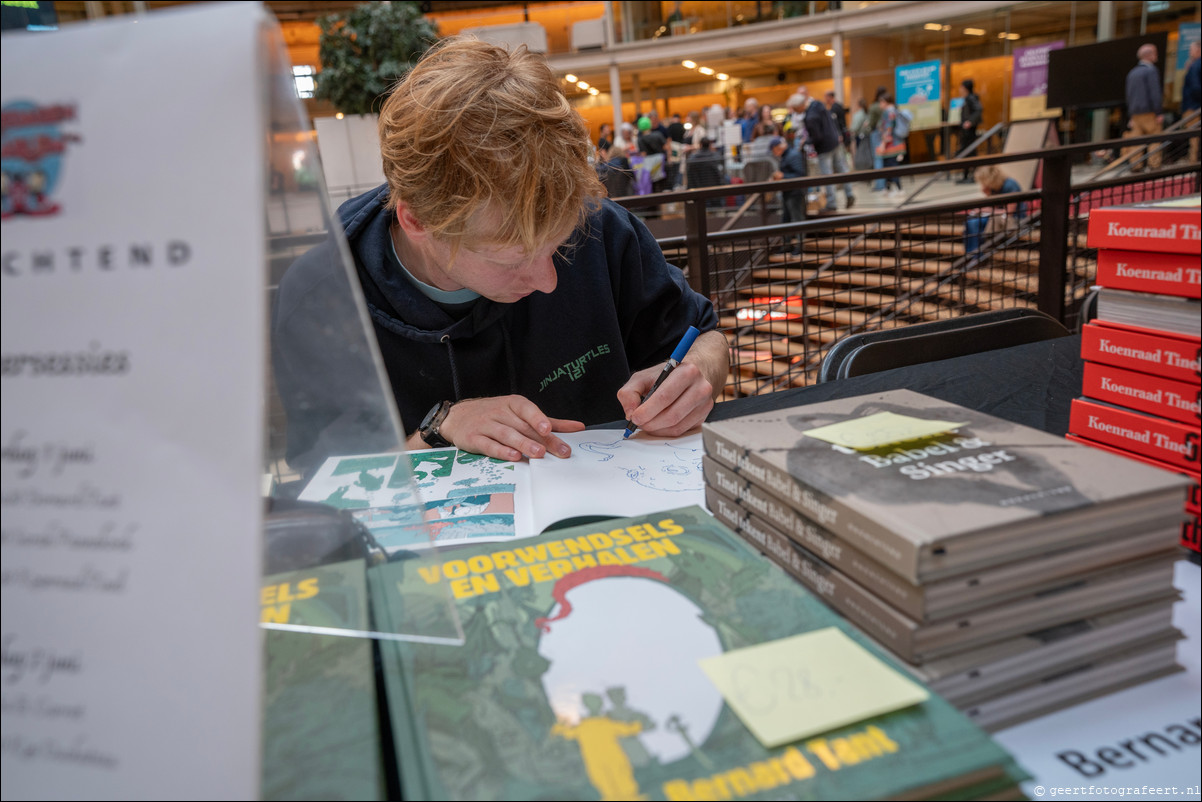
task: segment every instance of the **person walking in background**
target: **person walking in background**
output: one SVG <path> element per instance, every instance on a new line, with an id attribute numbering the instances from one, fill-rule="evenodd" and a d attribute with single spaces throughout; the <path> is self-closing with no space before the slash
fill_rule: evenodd
<path id="1" fill-rule="evenodd" d="M 851 154 L 852 138 L 847 123 L 847 109 L 837 100 L 834 91 L 829 91 L 824 94 L 824 104 L 830 113 L 840 137 L 840 142 L 836 159 L 842 162 L 846 168 L 842 171 L 851 172 Z"/>
<path id="2" fill-rule="evenodd" d="M 872 166 L 871 128 L 869 124 L 870 118 L 866 102 L 862 96 L 856 100 L 856 109 L 853 113 L 850 127 L 853 138 L 853 170 L 869 170 Z"/>
<path id="3" fill-rule="evenodd" d="M 597 145 L 598 158 L 600 160 L 604 159 L 610 149 L 613 145 L 613 130 L 610 123 L 601 123 Z"/>
<path id="4" fill-rule="evenodd" d="M 768 161 L 772 163 L 772 170 L 776 169 L 776 161 L 771 152 L 771 141 L 780 134 L 774 122 L 760 122 L 753 129 L 752 139 L 743 145 L 743 157 L 745 162 L 762 161 Z"/>
<path id="5" fill-rule="evenodd" d="M 628 157 L 637 152 L 637 134 L 635 126 L 628 122 L 622 122 L 619 127 L 619 131 L 613 142 L 611 150 L 618 152 Z"/>
<path id="6" fill-rule="evenodd" d="M 1186 68 L 1183 84 L 1183 90 L 1181 110 L 1184 117 L 1192 111 L 1202 110 L 1202 75 L 1200 71 L 1202 44 L 1196 40 L 1190 43 L 1189 52 L 1189 61 Z M 1196 137 L 1189 140 L 1189 156 L 1191 163 L 1199 163 L 1199 139 Z M 1190 127 L 1198 128 L 1201 122 L 1196 118 Z"/>
<path id="7" fill-rule="evenodd" d="M 870 132 L 870 144 L 872 156 L 872 169 L 878 170 L 883 168 L 883 159 L 879 152 L 881 144 L 881 121 L 883 113 L 883 108 L 880 103 L 881 97 L 887 93 L 887 89 L 882 86 L 877 88 L 872 103 L 869 107 L 869 115 L 867 124 Z M 885 180 L 878 178 L 873 181 L 871 190 L 875 192 L 885 190 Z"/>
<path id="8" fill-rule="evenodd" d="M 686 157 L 685 162 L 686 184 L 689 189 L 695 189 L 722 185 L 726 183 L 724 168 L 724 161 L 721 154 L 712 149 L 713 141 L 708 137 L 702 135 L 696 150 L 691 151 Z M 707 200 L 707 207 L 721 206 L 722 198 Z"/>
<path id="9" fill-rule="evenodd" d="M 667 138 L 662 132 L 656 129 L 653 119 L 649 116 L 639 117 L 638 124 L 639 135 L 637 141 L 638 152 L 643 155 L 643 162 L 636 174 L 639 185 L 640 194 L 659 193 L 668 188 L 667 157 Z M 650 186 L 645 186 L 649 178 Z"/>
<path id="10" fill-rule="evenodd" d="M 684 152 L 686 159 L 688 154 L 696 150 L 700 147 L 702 139 L 707 138 L 707 132 L 706 127 L 702 123 L 701 113 L 695 110 L 688 112 L 689 127 L 686 134 Z"/>
<path id="11" fill-rule="evenodd" d="M 809 95 L 797 91 L 786 100 L 786 106 L 789 116 L 787 124 L 794 135 L 794 144 L 802 152 L 804 158 L 806 139 L 806 130 L 804 125 L 805 107 Z"/>
<path id="12" fill-rule="evenodd" d="M 673 113 L 669 119 L 668 125 L 666 126 L 669 140 L 682 145 L 685 143 L 686 133 L 686 129 L 679 113 Z"/>
<path id="13" fill-rule="evenodd" d="M 824 104 L 812 98 L 805 98 L 804 124 L 809 140 L 815 151 L 820 174 L 827 175 L 847 172 L 846 165 L 842 159 L 840 149 L 842 143 L 838 130 L 830 112 Z M 836 192 L 833 183 L 824 186 L 826 201 L 824 210 L 828 212 L 837 211 Z M 850 209 L 854 204 L 856 199 L 851 184 L 846 182 L 842 186 L 846 202 L 846 208 Z"/>
<path id="14" fill-rule="evenodd" d="M 831 91 L 827 91 L 824 95 L 824 104 L 829 111 L 839 133 L 840 140 L 845 148 L 850 145 L 850 138 L 847 125 L 847 110 L 836 98 L 835 92 Z"/>
<path id="15" fill-rule="evenodd" d="M 756 98 L 748 98 L 744 104 L 744 116 L 738 120 L 741 128 L 742 142 L 751 142 L 753 129 L 758 122 L 759 103 Z"/>
<path id="16" fill-rule="evenodd" d="M 880 122 L 877 129 L 880 143 L 874 151 L 881 157 L 882 168 L 898 167 L 905 153 L 906 143 L 896 136 L 898 112 L 892 95 L 886 91 L 880 95 L 877 104 L 881 112 Z M 892 177 L 884 180 L 890 197 L 900 197 L 902 193 L 900 179 Z"/>
<path id="17" fill-rule="evenodd" d="M 796 140 L 791 145 L 786 139 L 778 137 L 772 141 L 772 152 L 779 162 L 779 169 L 772 174 L 772 180 L 782 180 L 802 178 L 807 174 L 804 156 Z M 802 188 L 782 191 L 782 222 L 803 222 L 806 218 L 806 205 L 805 192 Z M 783 239 L 784 252 L 787 256 L 798 257 L 802 254 L 804 241 L 803 235 L 797 238 L 797 244 L 790 249 L 793 236 L 786 234 Z"/>
<path id="18" fill-rule="evenodd" d="M 1129 121 L 1124 136 L 1142 136 L 1160 133 L 1163 125 L 1161 76 L 1156 66 L 1158 51 L 1154 44 L 1146 43 L 1137 50 L 1139 62 L 1129 72 L 1126 79 L 1126 102 Z M 1123 157 L 1129 157 L 1128 163 L 1132 164 L 1142 158 L 1144 147 L 1123 148 Z M 1147 167 L 1158 169 L 1161 163 L 1160 153 L 1151 148 L 1147 161 Z M 1141 172 L 1145 169 L 1144 164 L 1132 167 L 1132 172 Z"/>
<path id="19" fill-rule="evenodd" d="M 974 80 L 966 79 L 961 82 L 960 92 L 964 102 L 961 111 L 961 120 L 960 127 L 957 132 L 958 136 L 957 151 L 961 153 L 978 137 L 978 126 L 983 122 L 983 108 L 979 97 L 974 91 Z M 965 168 L 958 183 L 972 183 L 973 179 L 968 168 Z"/>

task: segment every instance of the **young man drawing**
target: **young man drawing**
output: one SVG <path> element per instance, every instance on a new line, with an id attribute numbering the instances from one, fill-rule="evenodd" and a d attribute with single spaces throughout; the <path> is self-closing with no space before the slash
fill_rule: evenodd
<path id="1" fill-rule="evenodd" d="M 584 122 L 568 103 L 543 59 L 520 48 L 513 52 L 476 40 L 453 37 L 434 47 L 398 85 L 383 107 L 379 124 L 386 185 L 345 203 L 339 213 L 410 448 L 447 444 L 504 460 L 570 454 L 569 446 L 555 433 L 578 431 L 588 424 L 628 419 L 650 434 L 676 436 L 702 422 L 726 378 L 729 351 L 710 300 L 690 290 L 681 271 L 667 264 L 653 237 L 635 216 L 607 200 L 588 157 L 590 142 Z M 347 415 L 329 381 L 305 376 L 311 341 L 305 303 L 340 266 L 332 241 L 299 259 L 281 281 L 273 322 L 275 372 L 289 420 L 289 462 L 307 464 L 321 457 L 322 428 Z M 704 331 L 682 364 L 644 404 L 640 402 L 689 325 Z"/>

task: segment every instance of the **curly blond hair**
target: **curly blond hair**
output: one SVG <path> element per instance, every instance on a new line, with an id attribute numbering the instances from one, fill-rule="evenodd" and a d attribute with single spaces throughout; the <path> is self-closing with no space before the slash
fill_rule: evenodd
<path id="1" fill-rule="evenodd" d="M 974 178 L 977 183 L 989 192 L 996 193 L 1001 191 L 1003 185 L 1008 176 L 996 165 L 991 164 L 978 167 L 974 172 Z"/>
<path id="2" fill-rule="evenodd" d="M 383 106 L 378 125 L 384 172 L 389 187 L 388 210 L 403 201 L 423 227 L 457 251 L 460 246 L 494 245 L 502 248 L 517 246 L 532 254 L 581 222 L 605 191 L 588 159 L 591 147 L 586 123 L 570 105 L 543 58 L 520 46 L 513 51 L 469 37 L 448 37 L 426 53 L 414 69 L 399 82 Z"/>

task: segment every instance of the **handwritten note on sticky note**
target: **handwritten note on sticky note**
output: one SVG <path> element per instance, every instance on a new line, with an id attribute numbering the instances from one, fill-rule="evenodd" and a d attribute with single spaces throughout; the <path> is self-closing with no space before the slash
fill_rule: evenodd
<path id="1" fill-rule="evenodd" d="M 892 444 L 931 436 L 948 432 L 966 424 L 961 422 L 921 419 L 889 412 L 880 412 L 874 414 L 808 430 L 803 434 L 837 445 L 859 450 L 868 450 Z"/>
<path id="2" fill-rule="evenodd" d="M 734 651 L 701 660 L 700 665 L 734 711 L 765 747 L 770 748 L 922 702 L 928 698 L 928 692 L 872 655 L 838 629 L 832 627 Z"/>

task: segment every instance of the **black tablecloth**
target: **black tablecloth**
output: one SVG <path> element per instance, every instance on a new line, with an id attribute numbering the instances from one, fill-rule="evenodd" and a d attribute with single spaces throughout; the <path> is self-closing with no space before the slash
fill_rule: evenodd
<path id="1" fill-rule="evenodd" d="M 707 419 L 713 421 L 766 411 L 895 389 L 908 389 L 1008 420 L 1059 435 L 1067 434 L 1071 399 L 1080 396 L 1082 381 L 1081 344 L 1079 334 L 901 368 L 758 396 L 748 397 L 718 404 Z"/>

